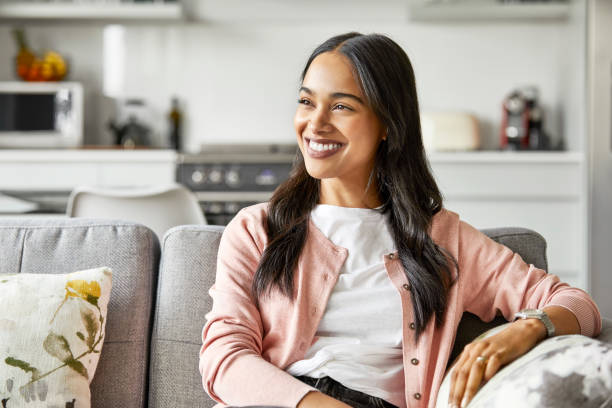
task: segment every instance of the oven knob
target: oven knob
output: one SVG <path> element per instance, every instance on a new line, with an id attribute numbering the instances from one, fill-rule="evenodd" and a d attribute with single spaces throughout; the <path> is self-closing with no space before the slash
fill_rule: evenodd
<path id="1" fill-rule="evenodd" d="M 215 169 L 211 170 L 208 176 L 209 181 L 214 184 L 218 184 L 222 182 L 223 176 L 222 171 L 218 169 Z"/>
<path id="2" fill-rule="evenodd" d="M 255 177 L 255 182 L 257 185 L 266 186 L 274 185 L 278 183 L 278 178 L 274 172 L 272 170 L 268 169 L 264 169 Z"/>
<path id="3" fill-rule="evenodd" d="M 228 214 L 234 214 L 238 213 L 241 208 L 240 204 L 236 202 L 229 202 L 225 204 L 225 212 Z"/>
<path id="4" fill-rule="evenodd" d="M 194 184 L 201 184 L 204 182 L 205 176 L 204 172 L 200 170 L 194 170 L 191 175 L 191 179 Z"/>
<path id="5" fill-rule="evenodd" d="M 234 187 L 239 185 L 240 183 L 240 175 L 238 171 L 236 170 L 231 170 L 226 173 L 225 177 L 226 183 L 229 186 Z"/>

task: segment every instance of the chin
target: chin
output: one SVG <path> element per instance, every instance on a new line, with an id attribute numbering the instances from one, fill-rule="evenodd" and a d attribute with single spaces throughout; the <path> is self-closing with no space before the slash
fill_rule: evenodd
<path id="1" fill-rule="evenodd" d="M 307 162 L 306 164 L 306 170 L 308 174 L 312 177 L 316 179 L 321 179 L 330 178 L 334 176 L 329 173 L 332 173 L 328 170 L 320 168 L 320 166 L 310 166 Z"/>

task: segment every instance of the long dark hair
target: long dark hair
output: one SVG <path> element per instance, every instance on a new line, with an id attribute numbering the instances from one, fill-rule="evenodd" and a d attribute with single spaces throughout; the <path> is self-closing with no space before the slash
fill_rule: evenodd
<path id="1" fill-rule="evenodd" d="M 373 174 L 376 179 L 379 197 L 383 204 L 381 211 L 388 214 L 390 229 L 411 288 L 411 295 L 414 311 L 416 340 L 420 336 L 434 312 L 437 326 L 444 320 L 448 290 L 454 281 L 447 261 L 452 260 L 458 270 L 457 261 L 443 248 L 434 243 L 428 234 L 428 228 L 434 215 L 442 209 L 442 196 L 432 175 L 422 142 L 419 111 L 413 70 L 408 57 L 399 45 L 385 35 L 373 34 L 368 35 L 352 32 L 330 38 L 315 49 L 306 64 L 301 76 L 302 82 L 313 59 L 324 52 L 340 52 L 350 60 L 367 101 L 387 131 L 387 139 L 378 146 Z M 254 277 L 252 292 L 255 299 L 268 294 L 274 288 L 293 301 L 294 271 L 307 237 L 310 213 L 319 201 L 320 181 L 307 173 L 302 153 L 298 150 L 290 178 L 278 187 L 270 201 L 265 226 L 269 241 Z"/>

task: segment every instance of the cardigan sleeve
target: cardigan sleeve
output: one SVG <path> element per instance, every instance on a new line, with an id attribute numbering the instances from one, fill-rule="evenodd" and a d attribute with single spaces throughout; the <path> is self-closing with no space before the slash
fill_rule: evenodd
<path id="1" fill-rule="evenodd" d="M 305 384 L 263 358 L 262 351 L 263 326 L 259 311 L 250 292 L 254 274 L 258 265 L 264 245 L 263 238 L 254 233 L 253 223 L 259 221 L 254 217 L 247 216 L 243 209 L 226 228 L 222 236 L 218 253 L 215 283 L 208 292 L 213 300 L 212 310 L 206 315 L 207 321 L 202 332 L 203 343 L 200 352 L 199 367 L 205 391 L 216 401 L 225 404 L 241 406 L 250 405 L 265 405 L 295 407 L 305 394 L 316 389 Z"/>
<path id="2" fill-rule="evenodd" d="M 598 335 L 601 330 L 601 318 L 598 308 L 590 296 L 583 290 L 573 287 L 562 281 L 556 276 L 523 261 L 519 254 L 492 239 L 466 222 L 459 220 L 458 237 L 459 282 L 463 300 L 464 310 L 477 315 L 484 321 L 491 321 L 499 310 L 508 321 L 514 320 L 514 313 L 525 308 L 542 308 L 553 305 L 565 307 L 575 315 L 581 328 L 581 334 L 592 337 Z"/>

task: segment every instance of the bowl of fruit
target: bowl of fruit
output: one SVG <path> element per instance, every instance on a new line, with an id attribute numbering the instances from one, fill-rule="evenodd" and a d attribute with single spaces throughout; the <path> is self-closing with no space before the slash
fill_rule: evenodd
<path id="1" fill-rule="evenodd" d="M 13 33 L 18 49 L 18 53 L 15 59 L 16 72 L 19 77 L 26 81 L 60 81 L 65 77 L 68 71 L 68 64 L 65 58 L 56 51 L 48 50 L 41 54 L 37 54 L 31 50 L 27 43 L 23 29 L 14 29 Z"/>

